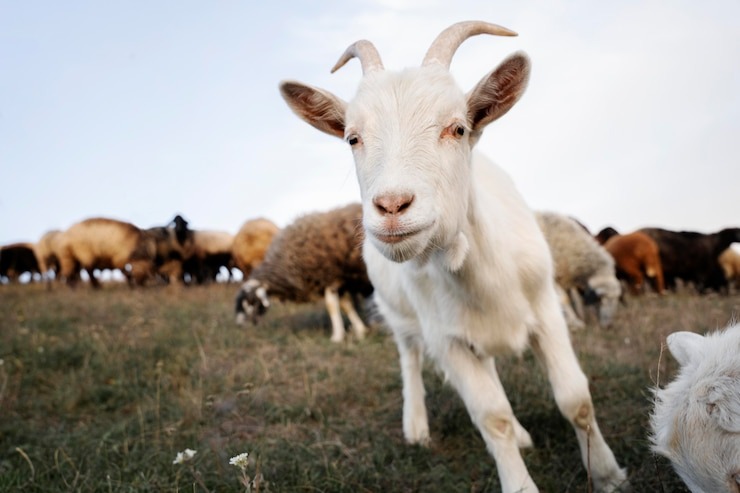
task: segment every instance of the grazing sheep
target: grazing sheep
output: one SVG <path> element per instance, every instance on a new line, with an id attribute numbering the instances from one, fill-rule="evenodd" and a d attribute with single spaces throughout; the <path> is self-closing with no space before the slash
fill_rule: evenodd
<path id="1" fill-rule="evenodd" d="M 166 282 L 175 284 L 182 282 L 183 272 L 183 260 L 191 256 L 194 246 L 193 231 L 188 228 L 188 223 L 181 215 L 177 215 L 168 226 L 150 228 L 144 231 L 153 238 L 156 244 L 155 264 L 157 275 Z"/>
<path id="2" fill-rule="evenodd" d="M 636 231 L 631 233 L 622 235 L 618 234 L 612 235 L 603 243 L 605 250 L 611 254 L 615 261 L 617 277 L 626 281 L 632 294 L 637 295 L 643 291 L 645 278 L 649 279 L 654 290 L 659 294 L 663 294 L 665 286 L 662 267 L 658 245 L 651 237 L 640 231 Z"/>
<path id="3" fill-rule="evenodd" d="M 740 252 L 732 247 L 729 247 L 719 256 L 718 261 L 721 267 L 730 288 L 740 289 Z"/>
<path id="4" fill-rule="evenodd" d="M 362 257 L 362 208 L 358 203 L 327 211 L 303 215 L 278 233 L 273 240 L 261 264 L 256 267 L 237 294 L 236 303 L 237 322 L 242 324 L 248 316 L 255 322 L 270 305 L 269 298 L 298 302 L 311 302 L 323 296 L 329 313 L 332 325 L 332 342 L 342 342 L 345 337 L 345 330 L 340 311 L 340 306 L 349 318 L 353 332 L 358 339 L 365 337 L 366 327 L 352 305 L 354 295 L 370 296 L 372 289 Z"/>
<path id="5" fill-rule="evenodd" d="M 535 216 L 549 246 L 554 262 L 555 280 L 560 291 L 561 304 L 568 322 L 572 327 L 583 328 L 584 324 L 571 309 L 567 293 L 575 289 L 598 301 L 599 307 L 599 324 L 603 327 L 610 326 L 621 295 L 621 287 L 615 273 L 614 260 L 600 244 L 576 221 L 564 215 L 551 212 L 537 212 Z"/>
<path id="6" fill-rule="evenodd" d="M 399 352 L 403 389 L 403 430 L 407 442 L 427 444 L 430 440 L 422 376 L 423 353 L 429 354 L 457 390 L 496 462 L 503 492 L 537 491 L 518 448 L 532 443 L 530 437 L 515 418 L 495 368 L 494 356 L 503 352 L 521 353 L 530 343 L 546 367 L 560 411 L 573 425 L 583 458 L 597 491 L 611 491 L 626 482 L 626 472 L 618 466 L 597 425 L 587 380 L 576 359 L 556 293 L 551 256 L 535 218 L 504 171 L 472 151 L 485 126 L 507 113 L 526 88 L 530 64 L 525 54 L 513 54 L 464 95 L 448 71 L 453 54 L 464 40 L 476 34 L 514 35 L 513 31 L 485 22 L 461 22 L 443 31 L 433 42 L 420 68 L 386 72 L 376 49 L 368 40 L 359 41 L 350 46 L 335 65 L 334 71 L 356 56 L 365 74 L 353 99 L 348 103 L 325 90 L 294 81 L 280 83 L 281 94 L 297 116 L 323 132 L 344 139 L 352 149 L 362 199 L 365 236 L 363 253 L 375 292 L 374 301 L 393 332 Z"/>
<path id="7" fill-rule="evenodd" d="M 232 254 L 236 267 L 242 271 L 245 280 L 250 277 L 251 271 L 261 263 L 274 237 L 279 231 L 278 226 L 268 219 L 260 218 L 249 220 L 244 223 L 234 238 L 232 249 Z"/>
<path id="8" fill-rule="evenodd" d="M 41 272 L 36 254 L 34 245 L 30 243 L 14 243 L 0 248 L 0 277 L 6 277 L 10 282 L 17 281 L 22 274 L 28 272 L 32 275 Z"/>
<path id="9" fill-rule="evenodd" d="M 41 273 L 48 278 L 49 273 L 53 272 L 55 276 L 59 274 L 60 267 L 59 264 L 59 245 L 62 232 L 56 229 L 46 232 L 39 240 L 35 246 Z"/>
<path id="10" fill-rule="evenodd" d="M 190 256 L 186 258 L 183 264 L 184 273 L 190 278 L 190 282 L 201 284 L 215 281 L 222 267 L 228 271 L 229 281 L 232 275 L 231 269 L 234 265 L 232 254 L 232 248 L 234 236 L 228 232 L 220 231 L 195 230 L 192 237 L 193 245 Z"/>
<path id="11" fill-rule="evenodd" d="M 648 235 L 658 244 L 666 288 L 676 289 L 676 280 L 680 279 L 687 283 L 692 283 L 699 292 L 710 290 L 726 292 L 728 287 L 727 281 L 718 261 L 720 254 L 735 242 L 740 242 L 740 228 L 726 228 L 713 234 L 706 234 L 689 231 L 672 231 L 660 228 L 644 228 L 639 231 Z"/>
<path id="12" fill-rule="evenodd" d="M 70 285 L 74 285 L 78 279 L 80 269 L 86 269 L 93 287 L 99 288 L 100 284 L 94 273 L 94 269 L 119 269 L 130 283 L 143 284 L 154 272 L 154 260 L 156 253 L 156 241 L 137 227 L 130 223 L 113 219 L 99 217 L 87 219 L 73 225 L 62 234 L 59 243 L 60 274 Z"/>
<path id="13" fill-rule="evenodd" d="M 737 493 L 740 489 L 740 323 L 705 336 L 690 332 L 676 332 L 667 337 L 667 346 L 680 366 L 677 377 L 663 389 L 655 389 L 655 407 L 650 419 L 653 450 L 671 461 L 675 470 L 693 493 Z"/>

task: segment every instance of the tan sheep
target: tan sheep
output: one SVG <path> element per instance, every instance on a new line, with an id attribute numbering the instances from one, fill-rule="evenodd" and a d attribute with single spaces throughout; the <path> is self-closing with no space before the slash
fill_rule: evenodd
<path id="1" fill-rule="evenodd" d="M 740 252 L 731 246 L 722 252 L 718 260 L 726 279 L 727 279 L 729 289 L 740 289 Z"/>
<path id="2" fill-rule="evenodd" d="M 130 285 L 133 281 L 141 285 L 153 274 L 156 245 L 154 239 L 132 224 L 108 218 L 89 218 L 73 225 L 61 235 L 59 252 L 60 274 L 69 284 L 73 284 L 78 280 L 80 268 L 86 270 L 94 287 L 100 287 L 99 282 L 93 273 L 94 269 L 119 269 L 126 277 Z"/>
<path id="3" fill-rule="evenodd" d="M 241 270 L 245 279 L 249 278 L 251 271 L 262 262 L 267 251 L 274 237 L 279 231 L 279 227 L 269 220 L 261 218 L 246 221 L 242 226 L 234 238 L 232 249 L 232 254 L 234 262 L 237 268 Z"/>
<path id="4" fill-rule="evenodd" d="M 49 272 L 53 272 L 58 276 L 60 271 L 59 260 L 59 254 L 60 242 L 62 231 L 56 229 L 46 232 L 35 245 L 35 249 L 41 274 L 48 277 Z"/>

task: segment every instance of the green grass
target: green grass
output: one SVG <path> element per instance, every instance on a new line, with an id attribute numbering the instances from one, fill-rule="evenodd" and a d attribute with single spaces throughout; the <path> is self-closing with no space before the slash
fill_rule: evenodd
<path id="1" fill-rule="evenodd" d="M 433 444 L 429 449 L 404 444 L 401 426 L 401 386 L 395 345 L 389 336 L 378 328 L 364 341 L 333 345 L 329 340 L 329 322 L 322 305 L 275 305 L 258 327 L 236 327 L 231 312 L 236 285 L 219 285 L 182 289 L 160 288 L 134 289 L 112 284 L 99 291 L 33 285 L 0 286 L 0 491 L 46 492 L 243 491 L 238 470 L 227 461 L 243 451 L 250 454 L 249 476 L 258 470 L 265 478 L 258 491 L 281 492 L 478 492 L 499 490 L 496 468 L 459 398 L 431 367 L 424 370 Z M 634 491 L 687 492 L 666 461 L 651 455 L 646 439 L 648 413 L 651 405 L 650 386 L 670 379 L 677 366 L 667 353 L 660 356 L 662 340 L 674 330 L 708 331 L 724 325 L 740 310 L 740 298 L 681 294 L 633 299 L 619 310 L 614 328 L 606 331 L 593 326 L 573 334 L 573 341 L 591 385 L 600 426 L 621 464 L 628 467 Z M 573 431 L 557 411 L 546 379 L 530 353 L 521 358 L 498 358 L 498 367 L 516 414 L 535 440 L 535 449 L 523 452 L 528 468 L 543 492 L 588 492 L 586 471 L 582 467 Z M 188 447 L 198 452 L 189 464 L 173 465 L 175 455 Z"/>

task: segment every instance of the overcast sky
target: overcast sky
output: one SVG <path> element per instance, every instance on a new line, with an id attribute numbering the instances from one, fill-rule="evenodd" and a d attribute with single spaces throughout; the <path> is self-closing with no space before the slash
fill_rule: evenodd
<path id="1" fill-rule="evenodd" d="M 362 74 L 356 60 L 331 76 L 329 70 L 348 44 L 362 37 L 374 41 L 388 70 L 419 64 L 430 42 L 445 27 L 460 20 L 479 19 L 498 23 L 519 32 L 519 38 L 479 36 L 461 45 L 450 70 L 466 91 L 512 51 L 527 51 L 534 65 L 528 91 L 513 111 L 486 129 L 478 148 L 510 172 L 530 206 L 574 215 L 595 232 L 609 224 L 625 232 L 649 225 L 709 232 L 740 223 L 740 3 L 736 0 L 699 2 L 687 0 L 598 2 L 590 1 L 454 1 L 390 0 L 285 2 L 154 0 L 121 2 L 0 0 L 0 244 L 37 240 L 47 229 L 63 229 L 91 215 L 124 219 L 142 227 L 166 224 L 178 212 L 196 228 L 236 231 L 246 219 L 264 216 L 283 226 L 301 213 L 331 208 L 360 198 L 349 148 L 340 140 L 320 133 L 293 116 L 280 97 L 276 86 L 282 79 L 295 79 L 324 88 L 350 100 Z"/>

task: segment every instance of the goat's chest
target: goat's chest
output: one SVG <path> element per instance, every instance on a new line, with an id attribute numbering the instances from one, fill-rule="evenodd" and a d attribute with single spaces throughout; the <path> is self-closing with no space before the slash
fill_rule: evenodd
<path id="1" fill-rule="evenodd" d="M 505 283 L 493 276 L 458 276 L 432 266 L 404 277 L 405 289 L 420 324 L 424 339 L 430 349 L 443 348 L 450 338 L 462 339 L 482 353 L 492 355 L 523 351 L 528 343 L 529 334 L 534 318 L 529 300 L 525 297 L 524 290 L 511 285 L 512 279 Z"/>

